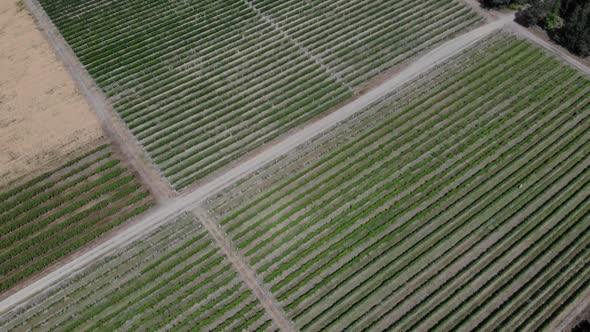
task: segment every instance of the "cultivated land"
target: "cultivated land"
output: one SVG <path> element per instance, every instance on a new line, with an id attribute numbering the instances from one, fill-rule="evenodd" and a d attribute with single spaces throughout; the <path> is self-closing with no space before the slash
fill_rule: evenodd
<path id="1" fill-rule="evenodd" d="M 590 288 L 590 220 L 589 213 L 590 183 L 590 79 L 528 43 L 501 32 L 409 85 L 382 102 L 231 189 L 208 201 L 208 208 L 299 329 L 312 331 L 322 329 L 426 330 L 432 328 L 444 330 L 536 329 L 546 327 Z"/>
<path id="2" fill-rule="evenodd" d="M 109 97 L 113 107 L 172 186 L 177 189 L 184 188 L 277 136 L 315 116 L 333 108 L 362 90 L 365 83 L 383 71 L 398 67 L 417 54 L 455 35 L 479 24 L 482 19 L 470 8 L 458 0 L 350 1 L 258 1 L 235 0 L 220 2 L 201 1 L 173 2 L 135 0 L 114 3 L 106 0 L 90 1 L 42 1 L 41 4 L 87 70 Z"/>
<path id="3" fill-rule="evenodd" d="M 30 177 L 57 166 L 69 155 L 86 149 L 102 136 L 100 124 L 81 95 L 77 92 L 71 79 L 62 64 L 56 59 L 53 51 L 39 32 L 33 20 L 24 9 L 19 9 L 16 1 L 1 1 L 0 6 L 0 187 L 20 177 Z"/>
<path id="4" fill-rule="evenodd" d="M 103 144 L 65 163 L 56 169 L 25 181 L 18 181 L 0 189 L 0 292 L 5 291 L 20 281 L 45 268 L 64 256 L 81 247 L 116 226 L 148 209 L 154 203 L 148 191 L 143 188 L 132 171 L 125 164 L 111 146 L 103 142 Z"/>
<path id="5" fill-rule="evenodd" d="M 0 329 L 117 330 L 229 330 L 316 330 L 320 329 L 477 330 L 563 326 L 590 291 L 588 234 L 590 81 L 588 77 L 527 43 L 506 33 L 489 34 L 512 18 L 508 15 L 449 41 L 414 61 L 413 56 L 481 21 L 459 1 L 400 2 L 252 1 L 163 3 L 159 1 L 83 2 L 41 1 L 121 117 L 126 110 L 134 107 L 146 128 L 162 132 L 154 141 L 177 135 L 165 144 L 165 150 L 177 148 L 181 155 L 171 155 L 170 163 L 187 167 L 166 177 L 178 189 L 200 180 L 200 185 L 160 204 L 127 226 L 0 302 Z M 136 167 L 137 153 L 124 157 L 108 145 L 37 180 L 21 193 L 22 180 L 5 187 L 7 203 L 4 217 L 6 271 L 39 255 L 45 265 L 151 205 L 153 201 L 119 159 L 132 158 Z M 366 92 L 329 115 L 312 122 L 216 174 L 211 173 L 269 139 L 326 110 L 325 97 L 336 104 L 342 90 L 342 100 Z M 35 212 L 23 219 L 22 242 L 11 231 L 9 219 L 21 218 L 21 209 L 45 214 L 37 224 Z M 119 146 L 137 145 L 132 136 L 114 135 Z M 445 61 L 487 35 L 487 39 L 450 61 Z M 287 122 L 275 122 L 303 109 Z M 217 119 L 209 126 L 203 123 L 209 117 Z M 175 147 L 175 139 L 188 140 Z"/>
<path id="6" fill-rule="evenodd" d="M 386 96 L 392 91 L 400 87 L 405 83 L 452 57 L 508 22 L 508 18 L 503 20 L 491 23 L 445 43 L 425 54 L 394 76 L 335 112 L 310 124 L 270 146 L 257 155 L 242 162 L 237 166 L 225 172 L 220 176 L 179 197 L 162 202 L 158 206 L 111 236 L 102 240 L 91 248 L 68 259 L 67 263 L 53 270 L 38 280 L 28 284 L 22 289 L 0 302 L 0 313 L 12 309 L 17 304 L 40 291 L 45 291 L 53 286 L 63 278 L 68 276 L 118 247 L 139 238 L 159 225 L 164 224 L 183 211 L 196 209 L 203 199 L 234 183 L 246 175 L 271 162 L 275 159 L 288 153 L 295 147 L 306 142 L 313 137 L 335 126 L 341 121 L 360 111 L 365 107 Z M 271 318 L 275 317 L 276 310 L 270 310 Z M 216 233 L 214 227 L 208 227 L 212 233 Z M 227 241 L 219 245 L 227 248 Z M 282 328 L 283 324 L 279 321 L 277 325 Z M 232 256 L 230 251 L 227 256 Z M 215 223 L 204 223 L 208 225 Z"/>
<path id="7" fill-rule="evenodd" d="M 193 215 L 187 214 L 158 229 L 143 240 L 134 243 L 99 261 L 80 274 L 64 282 L 59 288 L 34 300 L 31 305 L 0 319 L 0 329 L 17 331 L 31 329 L 55 329 L 63 331 L 80 330 L 133 330 L 144 329 L 155 330 L 161 328 L 178 331 L 191 329 L 225 331 L 277 330 L 258 300 L 240 279 L 239 274 L 213 242 L 211 237 Z"/>
<path id="8" fill-rule="evenodd" d="M 84 99 L 76 90 L 72 79 L 35 26 L 33 19 L 16 2 L 6 1 L 0 4 L 0 293 L 3 293 L 20 282 L 43 270 L 116 226 L 145 210 L 154 203 L 147 190 L 141 186 L 134 173 L 104 137 L 99 121 Z"/>

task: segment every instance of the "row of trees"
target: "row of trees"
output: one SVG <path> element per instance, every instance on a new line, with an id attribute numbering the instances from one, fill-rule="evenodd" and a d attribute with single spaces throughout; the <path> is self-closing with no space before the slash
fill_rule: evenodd
<path id="1" fill-rule="evenodd" d="M 531 26 L 536 25 L 544 28 L 555 41 L 567 48 L 574 53 L 583 56 L 590 56 L 590 0 L 481 0 L 485 7 L 501 8 L 509 6 L 521 8 L 517 14 L 517 22 L 525 26 Z"/>

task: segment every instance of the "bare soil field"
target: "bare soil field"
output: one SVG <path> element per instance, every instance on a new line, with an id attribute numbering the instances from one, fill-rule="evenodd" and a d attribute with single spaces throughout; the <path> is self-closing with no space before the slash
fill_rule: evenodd
<path id="1" fill-rule="evenodd" d="M 43 38 L 31 16 L 15 1 L 10 0 L 0 2 L 0 185 L 4 185 L 20 177 L 29 177 L 56 166 L 65 156 L 93 145 L 103 134 L 98 120 L 92 112 L 82 95 L 78 93 L 73 82 L 62 64 L 58 61 L 49 45 Z"/>

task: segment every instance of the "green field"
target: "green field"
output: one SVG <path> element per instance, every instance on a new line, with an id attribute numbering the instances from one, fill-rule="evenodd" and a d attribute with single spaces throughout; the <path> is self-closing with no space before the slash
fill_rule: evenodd
<path id="1" fill-rule="evenodd" d="M 506 33 L 498 33 L 439 68 L 411 83 L 382 102 L 255 175 L 208 201 L 209 209 L 301 330 L 386 330 L 403 331 L 442 330 L 535 330 L 545 327 L 590 285 L 590 79 L 543 51 Z"/>
<path id="2" fill-rule="evenodd" d="M 103 145 L 74 159 L 58 168 L 27 181 L 12 184 L 0 190 L 0 291 L 4 291 L 24 279 L 41 270 L 75 250 L 83 246 L 107 231 L 149 208 L 154 202 L 150 194 L 139 182 L 134 174 L 121 161 L 110 145 Z"/>
<path id="3" fill-rule="evenodd" d="M 64 281 L 55 289 L 34 299 L 28 306 L 0 318 L 0 330 L 49 330 L 70 331 L 93 330 L 109 331 L 122 330 L 155 330 L 163 328 L 172 331 L 187 330 L 243 331 L 260 330 L 276 330 L 258 301 L 245 286 L 232 266 L 214 244 L 207 233 L 192 215 L 187 214 L 158 229 L 148 236 L 95 263 L 80 274 Z"/>
<path id="4" fill-rule="evenodd" d="M 481 23 L 482 19 L 460 0 L 301 1 L 242 0 L 215 1 L 201 0 L 183 1 L 133 0 L 113 2 L 108 0 L 39 0 L 43 7 L 87 70 L 110 99 L 114 108 L 174 188 L 182 189 L 292 128 L 340 104 L 360 91 L 365 83 L 383 71 L 399 66 L 417 54 Z"/>

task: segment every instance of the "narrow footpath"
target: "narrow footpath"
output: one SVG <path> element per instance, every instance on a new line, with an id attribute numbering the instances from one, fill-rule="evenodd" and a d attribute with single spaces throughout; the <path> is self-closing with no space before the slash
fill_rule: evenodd
<path id="1" fill-rule="evenodd" d="M 247 262 L 246 258 L 238 252 L 238 250 L 226 236 L 223 231 L 215 221 L 211 220 L 206 212 L 200 208 L 196 208 L 192 212 L 214 239 L 222 251 L 233 265 L 235 269 L 240 275 L 245 284 L 257 298 L 275 324 L 281 331 L 290 332 L 297 331 L 292 321 L 287 316 L 282 307 L 270 292 L 264 287 L 262 282 L 255 272 Z"/>

